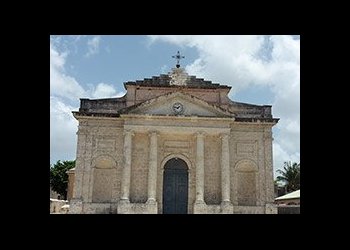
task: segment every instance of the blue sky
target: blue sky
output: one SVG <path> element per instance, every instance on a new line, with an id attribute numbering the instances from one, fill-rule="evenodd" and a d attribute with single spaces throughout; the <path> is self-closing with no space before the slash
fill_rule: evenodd
<path id="1" fill-rule="evenodd" d="M 102 98 L 122 96 L 125 92 L 123 84 L 126 81 L 147 78 L 164 73 L 168 73 L 176 63 L 172 57 L 178 50 L 186 57 L 181 62 L 181 66 L 185 68 L 189 74 L 215 82 L 232 86 L 229 96 L 232 100 L 237 101 L 258 104 L 269 104 L 274 105 L 272 111 L 274 116 L 282 119 L 274 129 L 274 169 L 280 168 L 284 161 L 290 160 L 299 162 L 300 154 L 300 36 L 156 36 L 122 35 L 110 36 L 74 36 L 50 36 L 50 164 L 60 160 L 68 160 L 75 159 L 77 123 L 70 112 L 79 108 L 79 98 Z"/>

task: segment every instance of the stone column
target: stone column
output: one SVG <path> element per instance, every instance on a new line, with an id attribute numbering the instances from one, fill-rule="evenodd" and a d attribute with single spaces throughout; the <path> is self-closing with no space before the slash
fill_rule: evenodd
<path id="1" fill-rule="evenodd" d="M 197 140 L 196 167 L 196 203 L 204 203 L 204 136 L 205 136 L 203 132 L 198 132 L 197 135 Z"/>
<path id="2" fill-rule="evenodd" d="M 131 167 L 132 147 L 132 136 L 135 134 L 131 131 L 127 129 L 124 133 L 124 166 L 122 170 L 121 191 L 122 191 L 121 200 L 129 202 L 130 183 L 131 171 Z"/>
<path id="3" fill-rule="evenodd" d="M 156 200 L 156 196 L 157 178 L 157 151 L 158 153 L 157 146 L 157 137 L 158 135 L 156 131 L 151 131 L 149 134 L 150 139 L 149 154 L 149 161 L 148 182 L 148 199 L 147 201 L 148 203 L 157 201 Z"/>
<path id="4" fill-rule="evenodd" d="M 221 185 L 222 199 L 222 203 L 230 203 L 230 166 L 229 145 L 229 135 L 228 133 L 225 133 L 221 134 L 222 143 L 221 152 Z"/>

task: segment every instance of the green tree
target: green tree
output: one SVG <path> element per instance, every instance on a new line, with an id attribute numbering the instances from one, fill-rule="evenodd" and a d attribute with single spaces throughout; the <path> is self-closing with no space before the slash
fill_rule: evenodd
<path id="1" fill-rule="evenodd" d="M 283 170 L 277 170 L 276 172 L 280 174 L 276 179 L 279 181 L 283 182 L 287 192 L 290 193 L 288 192 L 294 191 L 300 189 L 300 163 L 284 162 L 284 166 Z"/>
<path id="2" fill-rule="evenodd" d="M 75 160 L 73 161 L 65 161 L 61 162 L 59 159 L 52 167 L 50 164 L 50 185 L 52 189 L 52 190 L 56 192 L 64 197 L 64 199 L 68 199 L 67 198 L 68 176 L 67 171 L 75 167 Z"/>

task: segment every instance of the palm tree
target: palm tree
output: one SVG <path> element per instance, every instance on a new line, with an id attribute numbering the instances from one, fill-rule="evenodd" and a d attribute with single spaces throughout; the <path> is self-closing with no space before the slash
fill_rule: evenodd
<path id="1" fill-rule="evenodd" d="M 281 181 L 285 183 L 285 187 L 287 192 L 290 193 L 288 192 L 294 191 L 300 189 L 300 163 L 284 162 L 284 166 L 283 170 L 277 170 L 276 172 L 280 174 L 280 176 L 277 176 L 277 181 Z"/>

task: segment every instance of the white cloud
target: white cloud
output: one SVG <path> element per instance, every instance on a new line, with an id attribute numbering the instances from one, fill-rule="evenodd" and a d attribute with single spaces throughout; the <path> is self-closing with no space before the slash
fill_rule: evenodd
<path id="1" fill-rule="evenodd" d="M 246 88 L 253 88 L 257 85 L 270 89 L 274 96 L 272 103 L 274 116 L 281 118 L 277 126 L 279 130 L 274 141 L 274 169 L 282 167 L 284 161 L 293 160 L 299 162 L 300 150 L 300 40 L 296 40 L 291 36 L 200 36 L 196 36 L 149 36 L 151 43 L 159 41 L 167 42 L 180 46 L 184 46 L 193 47 L 197 49 L 199 56 L 195 61 L 186 66 L 187 73 L 232 86 L 234 86 L 229 96 L 234 100 L 234 93 L 242 90 Z"/>
<path id="2" fill-rule="evenodd" d="M 68 51 L 60 52 L 57 47 L 55 47 L 53 43 L 50 43 L 50 94 L 53 96 L 58 96 L 63 98 L 67 98 L 73 101 L 76 101 L 80 98 L 103 98 L 118 97 L 123 96 L 126 92 L 117 92 L 116 88 L 110 84 L 104 83 L 100 83 L 95 86 L 95 85 L 90 84 L 89 87 L 84 89 L 77 81 L 74 77 L 70 76 L 65 73 L 65 69 L 66 59 L 69 53 Z"/>
<path id="3" fill-rule="evenodd" d="M 101 36 L 94 36 L 93 38 L 89 39 L 87 43 L 88 47 L 88 52 L 84 55 L 87 57 L 89 57 L 93 55 L 98 53 L 99 51 L 99 47 L 101 39 Z"/>
<path id="4" fill-rule="evenodd" d="M 93 98 L 105 98 L 120 97 L 124 95 L 126 93 L 124 92 L 118 92 L 117 93 L 116 88 L 109 84 L 103 83 L 99 83 L 96 87 L 96 88 L 91 91 L 91 95 L 89 95 Z"/>
<path id="5" fill-rule="evenodd" d="M 60 46 L 60 39 L 52 39 L 50 45 L 50 158 L 51 156 L 50 162 L 52 163 L 58 160 L 70 160 L 75 159 L 76 149 L 76 133 L 78 123 L 72 115 L 71 111 L 79 109 L 79 98 L 102 98 L 119 97 L 123 96 L 125 92 L 117 92 L 115 88 L 111 85 L 106 83 L 100 83 L 95 86 L 91 85 L 85 89 L 75 78 L 66 74 L 66 60 L 69 53 L 65 46 Z M 66 49 L 64 51 L 60 51 L 58 47 Z"/>
<path id="6" fill-rule="evenodd" d="M 64 67 L 66 59 L 68 52 L 58 52 L 58 49 L 50 42 L 50 94 L 68 98 L 72 100 L 76 100 L 81 97 L 85 95 L 85 91 L 80 85 L 73 77 L 66 75 Z"/>
<path id="7" fill-rule="evenodd" d="M 58 160 L 74 160 L 76 153 L 76 141 L 77 137 L 76 135 L 77 127 L 78 123 L 71 113 L 72 110 L 78 110 L 78 107 L 70 106 L 66 104 L 58 97 L 52 97 L 51 95 L 50 100 L 50 162 L 55 162 Z"/>

